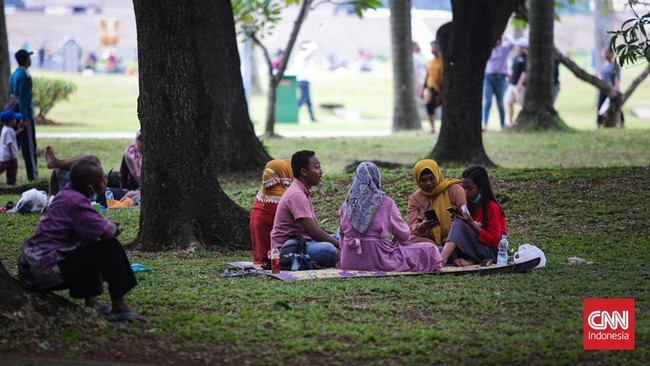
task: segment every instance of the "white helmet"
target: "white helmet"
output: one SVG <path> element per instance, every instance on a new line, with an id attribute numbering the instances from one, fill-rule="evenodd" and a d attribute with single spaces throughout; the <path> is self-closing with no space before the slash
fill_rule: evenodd
<path id="1" fill-rule="evenodd" d="M 519 247 L 517 251 L 513 256 L 514 263 L 520 263 L 525 262 L 531 260 L 535 258 L 541 258 L 540 263 L 534 268 L 540 268 L 545 267 L 546 261 L 545 255 L 544 255 L 543 251 L 534 245 L 530 244 L 524 244 Z"/>

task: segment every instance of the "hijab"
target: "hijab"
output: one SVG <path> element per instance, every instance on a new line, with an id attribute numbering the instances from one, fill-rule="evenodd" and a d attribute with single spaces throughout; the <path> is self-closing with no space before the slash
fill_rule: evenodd
<path id="1" fill-rule="evenodd" d="M 279 203 L 280 199 L 293 180 L 293 175 L 290 160 L 272 160 L 267 163 L 263 172 L 261 188 L 257 194 L 256 199 L 263 203 Z"/>
<path id="2" fill-rule="evenodd" d="M 431 229 L 431 236 L 438 245 L 443 245 L 442 239 L 447 237 L 451 226 L 451 216 L 447 213 L 446 208 L 452 206 L 447 192 L 448 188 L 454 184 L 461 184 L 461 181 L 457 179 L 444 179 L 441 171 L 438 165 L 434 160 L 428 159 L 424 159 L 415 164 L 414 171 L 414 178 L 419 187 L 419 180 L 422 173 L 427 169 L 432 172 L 438 183 L 432 192 L 426 192 L 420 189 L 422 194 L 431 200 L 430 202 L 429 209 L 434 209 L 441 224 Z"/>
<path id="3" fill-rule="evenodd" d="M 374 164 L 370 162 L 361 162 L 356 170 L 354 179 L 345 202 L 347 215 L 352 226 L 361 234 L 365 234 L 377 211 L 385 196 L 385 192 L 381 190 L 381 176 L 378 167 Z"/>
<path id="4" fill-rule="evenodd" d="M 124 159 L 127 166 L 131 175 L 136 181 L 140 185 L 142 184 L 141 181 L 142 157 L 141 152 L 141 142 L 140 140 L 141 132 L 142 131 L 138 130 L 135 139 L 135 143 L 127 147 L 124 152 Z"/>

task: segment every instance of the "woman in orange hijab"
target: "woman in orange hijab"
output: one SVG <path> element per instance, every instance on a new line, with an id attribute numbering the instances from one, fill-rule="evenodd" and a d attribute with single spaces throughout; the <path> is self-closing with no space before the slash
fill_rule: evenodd
<path id="1" fill-rule="evenodd" d="M 262 182 L 262 186 L 256 196 L 250 215 L 250 228 L 252 244 L 253 259 L 254 263 L 258 264 L 262 263 L 262 259 L 267 256 L 270 249 L 270 235 L 273 225 L 275 215 L 280 199 L 293 180 L 293 175 L 290 160 L 272 160 L 267 163 L 263 172 Z"/>
<path id="2" fill-rule="evenodd" d="M 440 246 L 444 245 L 450 229 L 452 220 L 451 215 L 446 209 L 452 206 L 459 209 L 466 204 L 465 192 L 459 179 L 445 179 L 437 163 L 429 158 L 418 162 L 414 167 L 414 179 L 419 189 L 409 197 L 407 212 L 411 236 L 408 242 L 420 242 L 426 240 Z M 425 220 L 425 214 L 426 210 L 435 210 L 439 224 L 432 220 Z"/>

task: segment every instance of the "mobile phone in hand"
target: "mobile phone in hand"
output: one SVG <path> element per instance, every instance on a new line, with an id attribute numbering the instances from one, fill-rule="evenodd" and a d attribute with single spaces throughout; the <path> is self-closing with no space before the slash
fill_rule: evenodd
<path id="1" fill-rule="evenodd" d="M 460 217 L 463 217 L 463 213 L 454 207 L 449 207 L 445 209 L 453 215 L 456 215 Z"/>
<path id="2" fill-rule="evenodd" d="M 434 223 L 439 223 L 439 220 L 435 211 L 436 210 L 431 209 L 424 212 L 426 220 L 429 221 L 436 222 Z"/>

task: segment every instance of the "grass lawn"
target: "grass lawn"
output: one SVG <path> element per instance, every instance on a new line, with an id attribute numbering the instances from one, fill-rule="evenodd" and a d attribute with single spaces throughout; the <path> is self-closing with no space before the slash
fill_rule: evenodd
<path id="1" fill-rule="evenodd" d="M 531 242 L 546 251 L 547 267 L 522 274 L 485 276 L 424 276 L 336 280 L 319 280 L 291 283 L 257 277 L 224 280 L 219 276 L 227 261 L 249 259 L 249 253 L 224 250 L 178 251 L 159 253 L 129 252 L 130 259 L 153 269 L 150 273 L 138 274 L 139 286 L 127 296 L 132 306 L 152 320 L 147 324 L 104 324 L 93 330 L 58 326 L 53 318 L 51 326 L 34 326 L 21 319 L 8 329 L 0 329 L 0 354 L 37 355 L 48 357 L 184 365 L 217 364 L 554 364 L 646 364 L 650 356 L 650 293 L 648 281 L 650 194 L 647 141 L 648 130 L 581 131 L 573 134 L 512 135 L 490 132 L 485 135 L 488 154 L 503 167 L 490 170 L 495 192 L 508 198 L 502 205 L 507 217 L 511 247 Z M 328 174 L 314 192 L 315 211 L 323 227 L 333 232 L 338 226 L 337 211 L 345 196 L 353 176 L 337 172 L 356 158 L 412 163 L 432 148 L 431 135 L 408 133 L 389 138 L 329 139 L 284 139 L 265 142 L 274 156 L 284 157 L 301 148 L 316 149 Z M 582 302 L 584 298 L 635 298 L 635 319 L 636 351 L 582 351 Z M 13 275 L 22 241 L 33 233 L 39 217 L 1 214 L 0 260 Z M 45 140 L 38 143 L 54 145 L 61 156 L 89 152 L 97 153 L 107 166 L 117 167 L 122 148 L 130 141 L 105 141 Z M 259 183 L 259 173 L 219 177 L 228 194 L 241 205 L 249 209 Z M 384 188 L 404 212 L 408 196 L 416 189 L 408 169 L 383 170 Z M 121 241 L 128 242 L 136 237 L 139 215 L 138 208 L 103 213 L 126 226 Z M 584 266 L 569 266 L 563 261 L 573 255 L 594 262 Z M 458 177 L 463 168 L 444 168 L 446 177 Z M 19 196 L 0 194 L 2 204 Z"/>

